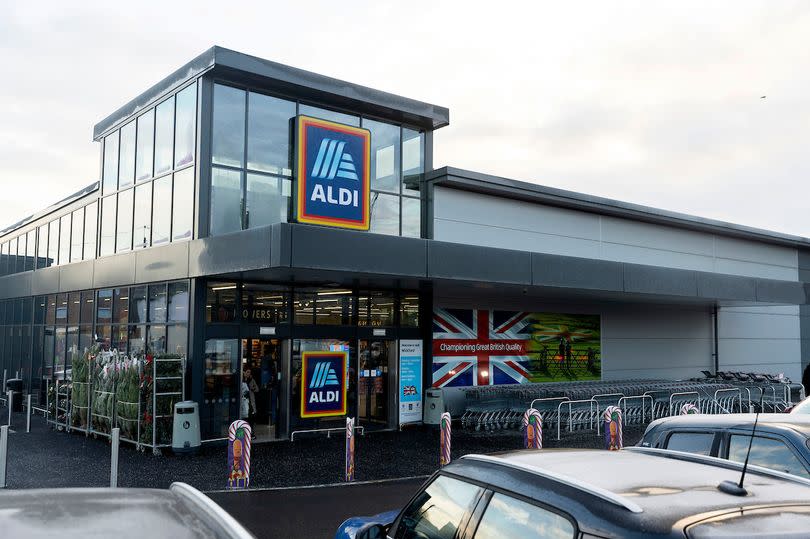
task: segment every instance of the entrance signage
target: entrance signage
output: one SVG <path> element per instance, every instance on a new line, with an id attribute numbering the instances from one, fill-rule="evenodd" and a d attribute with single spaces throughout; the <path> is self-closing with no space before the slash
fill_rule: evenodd
<path id="1" fill-rule="evenodd" d="M 301 418 L 314 418 L 346 415 L 347 407 L 347 375 L 348 353 L 344 351 L 308 351 L 302 353 L 301 400 Z"/>
<path id="2" fill-rule="evenodd" d="M 369 202 L 370 196 L 370 132 L 365 129 L 299 115 L 296 119 L 296 158 L 295 162 L 297 183 L 296 218 L 297 222 L 368 231 L 370 222 Z"/>
<path id="3" fill-rule="evenodd" d="M 250 473 L 251 428 L 245 420 L 236 420 L 230 425 L 228 433 L 228 458 L 229 472 L 227 484 L 229 489 L 247 489 L 249 485 Z"/>
<path id="4" fill-rule="evenodd" d="M 423 345 L 421 340 L 401 340 L 399 347 L 400 368 L 399 393 L 399 425 L 422 422 L 422 400 L 423 396 L 422 385 Z"/>

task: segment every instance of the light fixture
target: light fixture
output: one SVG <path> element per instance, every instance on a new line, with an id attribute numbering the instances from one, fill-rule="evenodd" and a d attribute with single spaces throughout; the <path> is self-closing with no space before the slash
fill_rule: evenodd
<path id="1" fill-rule="evenodd" d="M 211 290 L 216 291 L 227 290 L 236 289 L 236 284 L 231 284 L 233 285 L 227 285 L 215 287 L 212 287 Z"/>
<path id="2" fill-rule="evenodd" d="M 318 296 L 342 295 L 344 295 L 352 294 L 352 290 L 335 290 L 333 291 L 329 291 L 317 292 Z"/>

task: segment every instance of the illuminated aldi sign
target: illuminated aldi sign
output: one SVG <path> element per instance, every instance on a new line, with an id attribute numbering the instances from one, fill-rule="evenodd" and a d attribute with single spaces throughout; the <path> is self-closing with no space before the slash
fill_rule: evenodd
<path id="1" fill-rule="evenodd" d="M 347 363 L 348 353 L 344 351 L 311 351 L 302 353 L 301 400 L 301 418 L 313 418 L 345 415 L 347 410 Z"/>
<path id="2" fill-rule="evenodd" d="M 370 222 L 369 206 L 370 188 L 370 134 L 368 130 L 305 116 L 297 116 L 296 121 L 296 159 L 295 163 L 297 183 L 296 218 L 297 222 L 368 231 Z"/>

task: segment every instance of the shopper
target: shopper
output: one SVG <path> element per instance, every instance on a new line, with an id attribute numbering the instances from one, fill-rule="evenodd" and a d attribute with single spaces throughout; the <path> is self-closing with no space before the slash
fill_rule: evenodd
<path id="1" fill-rule="evenodd" d="M 258 391 L 258 386 L 256 382 L 252 377 L 252 373 L 250 369 L 245 369 L 243 373 L 243 386 L 242 390 L 243 396 L 243 414 L 244 412 L 244 396 L 247 392 L 248 409 L 247 418 L 248 423 L 250 426 L 253 440 L 256 438 L 255 429 L 256 405 L 256 394 Z"/>

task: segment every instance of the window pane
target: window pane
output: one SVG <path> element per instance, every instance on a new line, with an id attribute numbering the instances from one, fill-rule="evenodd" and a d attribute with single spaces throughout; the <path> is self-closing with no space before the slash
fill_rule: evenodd
<path id="1" fill-rule="evenodd" d="M 289 293 L 274 285 L 244 284 L 242 295 L 242 321 L 254 323 L 281 323 L 287 321 L 287 310 L 289 302 Z"/>
<path id="2" fill-rule="evenodd" d="M 244 166 L 245 104 L 245 91 L 230 87 L 217 84 L 214 88 L 213 121 L 212 163 L 240 167 Z"/>
<path id="3" fill-rule="evenodd" d="M 58 244 L 59 232 L 59 220 L 55 219 L 48 224 L 49 229 L 48 234 L 49 241 L 48 246 L 47 267 L 54 266 L 58 260 L 59 242 Z"/>
<path id="4" fill-rule="evenodd" d="M 194 155 L 196 116 L 196 107 L 197 87 L 196 82 L 177 94 L 176 99 L 175 145 L 175 168 L 176 168 L 193 161 Z"/>
<path id="5" fill-rule="evenodd" d="M 402 197 L 402 236 L 419 238 L 421 235 L 421 203 L 420 199 Z"/>
<path id="6" fill-rule="evenodd" d="M 153 158 L 155 117 L 154 109 L 152 109 L 139 117 L 137 121 L 137 151 L 136 174 L 136 182 L 152 177 Z"/>
<path id="7" fill-rule="evenodd" d="M 112 303 L 113 289 L 98 290 L 97 311 L 97 323 L 109 323 L 112 319 Z"/>
<path id="8" fill-rule="evenodd" d="M 28 271 L 34 269 L 36 254 L 36 230 L 32 230 L 27 233 L 27 237 L 25 257 L 25 270 Z"/>
<path id="9" fill-rule="evenodd" d="M 94 321 L 94 306 L 95 308 L 94 293 L 91 291 L 81 292 L 81 307 L 80 322 L 83 324 L 92 324 Z"/>
<path id="10" fill-rule="evenodd" d="M 352 323 L 355 305 L 355 299 L 351 290 L 329 290 L 317 292 L 316 303 L 316 312 L 315 323 L 322 325 L 348 325 Z"/>
<path id="11" fill-rule="evenodd" d="M 148 287 L 149 303 L 149 310 L 148 314 L 149 318 L 149 322 L 166 322 L 167 312 L 167 294 L 166 285 L 153 285 Z"/>
<path id="12" fill-rule="evenodd" d="M 290 179 L 247 173 L 246 218 L 248 229 L 287 221 L 290 188 Z"/>
<path id="13" fill-rule="evenodd" d="M 166 326 L 162 325 L 150 325 L 147 329 L 148 340 L 147 345 L 147 352 L 156 355 L 166 354 Z"/>
<path id="14" fill-rule="evenodd" d="M 374 233 L 393 235 L 399 235 L 399 197 L 395 195 L 389 195 L 371 192 L 371 224 L 370 231 Z"/>
<path id="15" fill-rule="evenodd" d="M 66 327 L 57 327 L 55 331 L 56 334 L 55 339 L 54 366 L 54 374 L 55 378 L 63 380 L 65 377 L 65 371 L 66 349 L 67 344 L 66 339 Z"/>
<path id="16" fill-rule="evenodd" d="M 290 119 L 296 115 L 296 103 L 289 101 L 251 92 L 249 96 L 248 115 L 248 168 L 262 171 L 291 176 L 292 170 L 290 143 Z"/>
<path id="17" fill-rule="evenodd" d="M 8 274 L 13 274 L 17 272 L 16 268 L 17 258 L 17 237 L 9 241 L 9 259 Z"/>
<path id="18" fill-rule="evenodd" d="M 514 498 L 496 492 L 491 499 L 475 533 L 475 539 L 490 539 L 532 537 L 539 537 L 555 539 L 573 538 L 575 530 L 573 524 L 566 518 L 558 514 Z"/>
<path id="19" fill-rule="evenodd" d="M 188 321 L 188 305 L 189 301 L 188 282 L 175 282 L 168 285 L 169 306 L 168 317 L 168 322 L 183 322 Z"/>
<path id="20" fill-rule="evenodd" d="M 154 169 L 155 176 L 172 169 L 173 159 L 174 106 L 174 98 L 173 96 L 160 104 L 156 108 L 155 144 Z"/>
<path id="21" fill-rule="evenodd" d="M 192 167 L 174 174 L 174 197 L 173 195 L 174 207 L 172 217 L 172 241 L 188 239 L 192 237 L 193 222 L 194 194 L 194 168 Z"/>
<path id="22" fill-rule="evenodd" d="M 98 205 L 96 202 L 85 207 L 84 242 L 83 258 L 86 260 L 95 258 L 96 251 L 97 219 L 97 211 Z"/>
<path id="23" fill-rule="evenodd" d="M 68 308 L 68 325 L 79 325 L 79 320 L 81 305 L 81 300 L 79 292 L 72 292 L 68 294 L 67 310 Z"/>
<path id="24" fill-rule="evenodd" d="M 400 176 L 400 126 L 364 119 L 363 126 L 371 131 L 371 189 L 399 192 Z"/>
<path id="25" fill-rule="evenodd" d="M 113 297 L 112 322 L 115 324 L 125 324 L 128 322 L 129 302 L 128 288 L 117 288 L 113 290 Z"/>
<path id="26" fill-rule="evenodd" d="M 58 294 L 56 297 L 56 324 L 58 325 L 67 323 L 68 294 Z"/>
<path id="27" fill-rule="evenodd" d="M 396 539 L 407 539 L 419 537 L 428 537 L 432 539 L 455 539 L 463 518 L 467 512 L 472 510 L 472 506 L 481 494 L 482 489 L 474 485 L 444 476 L 439 476 L 421 493 L 414 500 L 404 511 L 403 516 L 396 533 Z"/>
<path id="28" fill-rule="evenodd" d="M 130 319 L 130 323 L 134 323 L 145 324 L 147 321 L 147 306 L 146 287 L 144 286 L 130 288 L 130 294 L 129 298 L 130 304 L 129 311 Z"/>
<path id="29" fill-rule="evenodd" d="M 9 259 L 8 248 L 8 242 L 0 244 L 0 275 L 6 275 L 10 273 L 8 270 Z"/>
<path id="30" fill-rule="evenodd" d="M 211 202 L 211 214 L 210 235 L 216 235 L 241 230 L 241 172 L 213 167 L 212 171 Z"/>
<path id="31" fill-rule="evenodd" d="M 24 234 L 17 238 L 18 243 L 17 250 L 17 255 L 16 270 L 18 273 L 25 270 L 25 262 L 26 246 L 27 236 Z"/>
<path id="32" fill-rule="evenodd" d="M 104 138 L 103 178 L 103 186 L 102 190 L 104 194 L 110 193 L 116 190 L 118 185 L 118 151 L 119 133 L 117 131 Z"/>
<path id="33" fill-rule="evenodd" d="M 151 225 L 150 227 L 152 209 L 151 205 L 152 201 L 152 183 L 148 183 L 136 187 L 135 192 L 133 230 L 133 249 L 147 248 L 151 242 Z"/>
<path id="34" fill-rule="evenodd" d="M 48 225 L 46 224 L 38 228 L 37 258 L 36 267 L 38 269 L 43 268 L 48 266 L 47 261 L 48 233 Z M 3 254 L 6 254 L 6 244 L 4 244 L 4 248 Z"/>
<path id="35" fill-rule="evenodd" d="M 390 326 L 394 325 L 394 299 L 393 294 L 381 292 L 373 292 L 369 294 L 370 307 L 369 305 L 369 325 L 376 327 L 385 326 Z"/>
<path id="36" fill-rule="evenodd" d="M 34 304 L 34 324 L 44 324 L 45 320 L 45 316 L 47 304 L 47 296 L 36 296 Z"/>
<path id="37" fill-rule="evenodd" d="M 299 114 L 327 120 L 357 127 L 360 127 L 360 118 L 356 116 L 304 104 L 300 104 L 299 109 Z"/>
<path id="38" fill-rule="evenodd" d="M 132 246 L 132 230 L 134 190 L 132 189 L 119 193 L 118 198 L 117 230 L 116 239 L 116 252 L 122 252 L 130 250 Z"/>
<path id="39" fill-rule="evenodd" d="M 172 325 L 167 327 L 167 352 L 177 354 L 181 356 L 185 356 L 187 348 L 188 332 L 186 325 Z"/>
<path id="40" fill-rule="evenodd" d="M 752 464 L 803 477 L 810 477 L 809 473 L 791 450 L 780 440 L 766 438 L 755 436 L 751 444 L 750 436 L 740 435 L 732 435 L 730 439 L 729 452 L 729 460 L 744 463 L 750 442 L 751 450 L 749 461 Z"/>
<path id="41" fill-rule="evenodd" d="M 157 245 L 167 243 L 170 238 L 172 191 L 172 176 L 168 175 L 153 181 L 153 187 L 154 191 L 153 204 L 152 231 L 152 241 L 153 245 Z"/>
<path id="42" fill-rule="evenodd" d="M 71 239 L 71 215 L 69 214 L 60 218 L 59 264 L 65 264 L 69 262 Z"/>
<path id="43" fill-rule="evenodd" d="M 32 323 L 33 311 L 33 297 L 22 298 L 22 314 L 20 323 L 24 325 Z"/>
<path id="44" fill-rule="evenodd" d="M 206 314 L 206 320 L 209 322 L 230 322 L 235 320 L 236 314 L 236 299 L 237 287 L 235 283 L 212 282 L 208 284 L 207 291 Z"/>
<path id="45" fill-rule="evenodd" d="M 49 325 L 54 325 L 56 320 L 56 307 L 57 299 L 56 295 L 48 295 L 47 298 L 47 302 L 46 319 L 45 323 Z"/>
<path id="46" fill-rule="evenodd" d="M 143 357 L 146 349 L 146 328 L 145 324 L 140 326 L 130 326 L 128 338 L 131 357 Z"/>
<path id="47" fill-rule="evenodd" d="M 117 349 L 122 354 L 128 354 L 128 327 L 125 325 L 120 325 L 118 326 L 112 326 L 111 341 L 111 347 Z"/>
<path id="48" fill-rule="evenodd" d="M 70 258 L 71 263 L 72 262 L 82 261 L 83 237 L 84 213 L 84 208 L 74 211 L 72 215 L 72 222 L 73 224 L 71 233 Z"/>
<path id="49" fill-rule="evenodd" d="M 420 191 L 420 186 L 424 171 L 424 134 L 420 132 L 405 128 L 403 128 L 402 162 L 403 176 L 403 192 L 415 194 Z"/>
<path id="50" fill-rule="evenodd" d="M 136 123 L 132 121 L 121 128 L 120 143 L 119 184 L 121 188 L 131 185 L 134 181 L 135 163 L 135 149 Z"/>
<path id="51" fill-rule="evenodd" d="M 667 444 L 667 449 L 705 455 L 710 455 L 714 437 L 714 433 L 676 432 L 670 435 Z"/>
<path id="52" fill-rule="evenodd" d="M 111 196 L 102 200 L 102 214 L 101 223 L 100 246 L 100 256 L 105 256 L 115 253 L 115 236 L 116 214 L 116 196 Z"/>
<path id="53" fill-rule="evenodd" d="M 416 295 L 405 295 L 401 297 L 400 306 L 400 326 L 418 327 L 419 323 L 419 297 Z"/>

